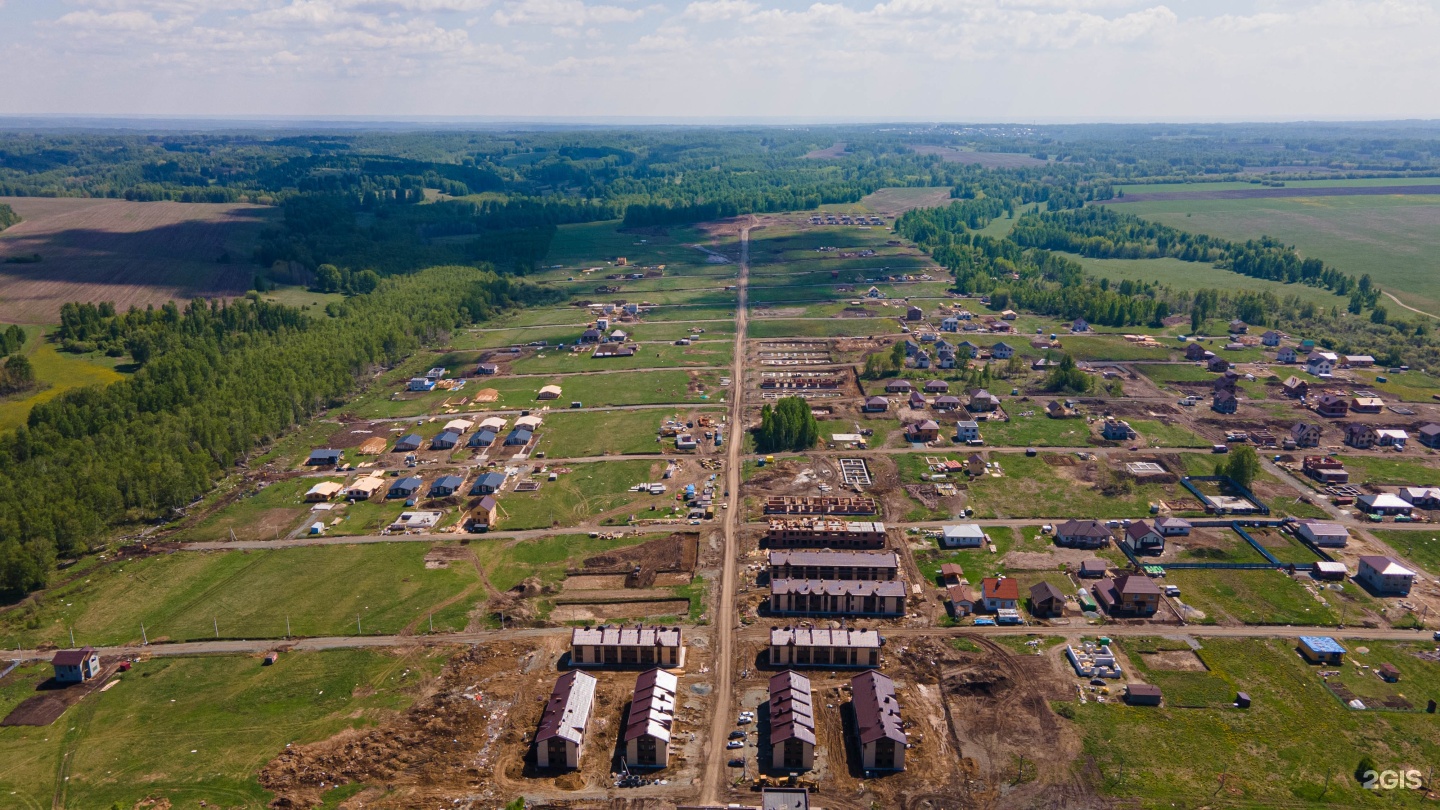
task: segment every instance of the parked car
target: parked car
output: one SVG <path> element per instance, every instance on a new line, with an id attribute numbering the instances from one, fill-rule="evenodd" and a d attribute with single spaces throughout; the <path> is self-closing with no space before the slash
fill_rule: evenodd
<path id="1" fill-rule="evenodd" d="M 730 740 L 726 745 L 726 749 L 738 749 L 744 747 L 744 742 L 740 740 Z"/>
<path id="2" fill-rule="evenodd" d="M 742 739 L 746 737 L 746 731 L 738 729 L 730 732 L 730 739 Z"/>

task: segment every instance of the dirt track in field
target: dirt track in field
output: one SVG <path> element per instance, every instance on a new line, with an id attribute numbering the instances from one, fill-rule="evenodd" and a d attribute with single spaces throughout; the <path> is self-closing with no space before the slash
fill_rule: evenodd
<path id="1" fill-rule="evenodd" d="M 932 145 L 911 145 L 911 151 L 923 155 L 938 155 L 946 162 L 978 165 L 987 168 L 1013 168 L 1045 165 L 1049 162 L 1027 154 L 995 152 L 969 151 L 946 146 Z"/>
<path id="2" fill-rule="evenodd" d="M 199 204 L 68 198 L 0 198 L 24 219 L 0 235 L 0 322 L 54 323 L 63 303 L 71 301 L 112 301 L 120 310 L 201 296 L 237 297 L 247 289 L 255 269 L 250 260 L 256 236 L 275 210 L 263 206 Z M 33 263 L 3 262 L 39 254 L 41 261 Z M 219 261 L 228 252 L 229 263 Z"/>
<path id="3" fill-rule="evenodd" d="M 1142 193 L 1127 194 L 1122 198 L 1102 201 L 1096 204 L 1119 204 L 1135 202 L 1149 202 L 1199 200 L 1223 200 L 1335 196 L 1433 195 L 1440 194 L 1440 184 L 1428 185 L 1371 186 L 1236 189 L 1222 190 Z"/>

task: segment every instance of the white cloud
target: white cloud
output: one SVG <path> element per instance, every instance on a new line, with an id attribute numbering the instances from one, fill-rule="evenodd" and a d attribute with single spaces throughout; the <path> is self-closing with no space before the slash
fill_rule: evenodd
<path id="1" fill-rule="evenodd" d="M 739 18 L 752 13 L 759 8 L 758 4 L 749 0 L 697 0 L 688 5 L 683 13 L 685 17 L 691 18 L 703 23 L 708 23 Z"/>
<path id="2" fill-rule="evenodd" d="M 589 5 L 581 0 L 518 0 L 507 4 L 505 8 L 495 11 L 491 18 L 500 26 L 523 25 L 540 25 L 558 27 L 581 27 L 592 24 L 607 24 L 631 22 L 643 17 L 649 8 L 629 8 L 603 4 Z"/>

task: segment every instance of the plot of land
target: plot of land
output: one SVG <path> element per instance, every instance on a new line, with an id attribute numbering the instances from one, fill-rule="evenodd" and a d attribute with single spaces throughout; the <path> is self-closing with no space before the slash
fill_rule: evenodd
<path id="1" fill-rule="evenodd" d="M 911 148 L 915 153 L 925 155 L 938 155 L 946 162 L 960 163 L 977 165 L 987 168 L 1013 168 L 1045 165 L 1048 161 L 1037 158 L 1032 155 L 1013 153 L 971 151 L 948 146 L 930 145 L 912 145 Z"/>
<path id="2" fill-rule="evenodd" d="M 1440 260 L 1440 196 L 1408 193 L 1352 195 L 1282 199 L 1196 199 L 1127 203 L 1116 209 L 1188 231 L 1210 234 L 1238 241 L 1269 235 L 1295 246 L 1304 256 L 1321 258 L 1339 269 L 1357 276 L 1367 273 L 1383 288 L 1395 293 L 1402 301 L 1431 313 L 1440 314 L 1440 295 L 1434 283 Z M 1254 280 L 1244 279 L 1246 287 Z"/>
<path id="3" fill-rule="evenodd" d="M 249 261 L 254 239 L 275 210 L 259 206 L 194 204 L 67 198 L 0 198 L 25 220 L 0 234 L 0 260 L 40 255 L 39 263 L 0 263 L 0 322 L 55 323 L 61 304 L 73 301 L 112 301 L 120 310 L 201 296 L 236 296 L 246 291 L 255 272 Z"/>
<path id="4" fill-rule="evenodd" d="M 53 590 L 38 608 L 24 612 L 11 611 L 0 617 L 0 636 L 7 647 L 67 643 L 72 627 L 78 644 L 110 645 L 141 641 L 143 633 L 151 641 L 215 638 L 216 632 L 227 638 L 283 638 L 288 617 L 291 635 L 328 635 L 355 632 L 357 615 L 364 633 L 395 633 L 435 612 L 435 629 L 463 630 L 470 604 L 449 604 L 448 600 L 477 587 L 476 569 L 462 563 L 434 569 L 424 565 L 429 543 L 398 543 L 355 546 L 325 546 L 242 552 L 184 552 L 118 562 L 98 568 L 82 581 Z"/>

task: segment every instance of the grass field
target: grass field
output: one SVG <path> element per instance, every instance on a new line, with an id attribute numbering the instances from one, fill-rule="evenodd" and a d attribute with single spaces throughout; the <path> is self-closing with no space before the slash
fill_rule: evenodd
<path id="1" fill-rule="evenodd" d="M 1377 283 L 1410 305 L 1440 315 L 1440 291 L 1433 282 L 1440 262 L 1440 196 L 1408 195 L 1295 198 L 1157 201 L 1117 205 L 1114 209 L 1186 230 L 1241 241 L 1267 234 L 1295 246 L 1303 255 L 1317 257 L 1356 277 L 1367 272 Z M 1248 288 L 1255 280 L 1241 279 Z"/>
<path id="2" fill-rule="evenodd" d="M 58 351 L 55 344 L 46 341 L 42 330 L 30 328 L 25 348 L 37 380 L 42 387 L 35 392 L 0 399 L 0 430 L 7 430 L 24 424 L 32 407 L 50 400 L 71 389 L 92 385 L 106 385 L 121 379 L 125 376 L 116 370 L 110 358 L 77 355 Z M 0 285 L 4 285 L 3 274 L 0 274 Z"/>
<path id="3" fill-rule="evenodd" d="M 1083 734 L 1084 756 L 1093 763 L 1101 792 L 1147 807 L 1194 807 L 1216 803 L 1197 799 L 1225 792 L 1224 806 L 1247 807 L 1313 806 L 1334 808 L 1371 806 L 1418 807 L 1427 804 L 1422 791 L 1390 791 L 1381 796 L 1361 788 L 1352 775 L 1362 754 L 1369 754 L 1387 768 L 1427 770 L 1440 753 L 1431 718 L 1423 713 L 1358 712 L 1347 709 L 1323 687 L 1315 669 L 1305 664 L 1294 650 L 1294 640 L 1207 639 L 1198 653 L 1206 672 L 1142 672 L 1165 691 L 1166 707 L 1130 707 L 1114 703 L 1071 704 L 1067 709 Z M 1393 655 L 1406 673 L 1423 666 L 1409 654 L 1417 645 L 1372 643 L 1371 663 Z M 1121 647 L 1132 659 L 1157 645 L 1129 639 Z M 1237 691 L 1248 691 L 1253 701 L 1250 710 L 1235 710 L 1228 705 Z M 1428 672 L 1418 694 L 1435 693 L 1434 675 Z M 1178 707 L 1179 702 L 1205 706 L 1197 709 Z"/>
<path id="4" fill-rule="evenodd" d="M 1006 447 L 1083 447 L 1092 444 L 1090 428 L 1083 419 L 1052 419 L 1046 416 L 1037 402 L 1022 407 L 1022 403 L 1012 402 L 1009 407 L 1013 414 L 1010 422 L 985 422 L 980 424 L 980 433 L 987 445 Z M 1018 416 L 1021 412 L 1033 411 L 1034 415 L 1027 417 Z"/>
<path id="5" fill-rule="evenodd" d="M 1349 471 L 1352 484 L 1374 484 L 1400 486 L 1440 486 L 1440 470 L 1434 464 L 1413 456 L 1407 457 L 1404 453 L 1393 456 L 1367 456 L 1351 455 L 1339 457 Z"/>
<path id="6" fill-rule="evenodd" d="M 665 445 L 657 441 L 658 428 L 667 418 L 692 416 L 697 412 L 682 407 L 671 413 L 660 409 L 620 412 L 558 411 L 546 417 L 537 449 L 546 453 L 548 459 L 584 457 L 603 455 L 643 454 L 660 452 Z M 721 416 L 722 411 L 705 411 L 712 416 Z"/>
<path id="7" fill-rule="evenodd" d="M 109 645 L 140 641 L 142 622 L 150 641 L 215 638 L 217 620 L 221 638 L 283 638 L 288 614 L 292 635 L 308 636 L 354 633 L 358 614 L 364 633 L 397 633 L 441 603 L 472 588 L 478 580 L 470 565 L 456 562 L 447 568 L 427 569 L 423 563 L 430 546 L 422 542 L 223 552 L 182 552 L 110 564 L 90 572 L 85 579 L 53 589 L 36 608 L 0 613 L 4 645 L 67 644 L 72 628 L 78 644 Z M 436 629 L 463 630 L 468 604 L 454 604 L 435 613 Z"/>
<path id="8" fill-rule="evenodd" d="M 289 746 L 321 740 L 348 728 L 363 728 L 409 706 L 423 683 L 438 670 L 450 651 L 412 651 L 399 655 L 383 651 L 348 650 L 317 653 L 283 654 L 274 666 L 263 667 L 251 656 L 217 656 L 153 659 L 139 663 L 112 689 L 89 696 L 50 727 L 0 727 L 0 791 L 6 806 L 20 808 L 51 806 L 83 808 L 133 807 L 148 797 L 168 797 L 175 807 L 266 807 L 272 796 L 258 785 L 256 771 Z"/>
<path id="9" fill-rule="evenodd" d="M 645 233 L 620 232 L 620 220 L 560 225 L 543 262 L 547 267 L 560 266 L 566 269 L 581 269 L 599 266 L 603 267 L 622 256 L 632 265 L 666 264 L 668 274 L 673 266 L 679 268 L 689 265 L 705 265 L 705 254 L 689 245 L 709 241 L 707 237 L 690 228 L 678 228 L 662 233 L 654 229 L 647 229 Z"/>
<path id="10" fill-rule="evenodd" d="M 309 511 L 309 505 L 303 502 L 303 493 L 322 480 L 342 481 L 342 475 L 326 479 L 299 478 L 275 482 L 252 494 L 244 496 L 177 535 L 176 539 L 183 541 L 211 541 L 234 538 L 241 541 L 271 540 L 292 530 Z"/>
<path id="11" fill-rule="evenodd" d="M 97 199 L 24 197 L 0 198 L 25 220 L 0 234 L 0 258 L 40 254 L 40 263 L 0 265 L 0 321 L 39 324 L 57 322 L 60 305 L 72 301 L 113 301 L 118 311 L 174 300 L 182 302 L 196 296 L 233 296 L 245 293 L 256 269 L 248 260 L 259 232 L 279 209 L 247 205 L 194 204 Z M 227 252 L 232 259 L 228 264 L 217 262 Z"/>
<path id="12" fill-rule="evenodd" d="M 773 319 L 758 319 L 752 318 L 748 325 L 748 337 L 754 338 L 869 336 L 900 333 L 901 329 L 897 321 L 887 318 L 837 318 L 821 320 Z"/>
<path id="13" fill-rule="evenodd" d="M 1166 582 L 1181 586 L 1183 602 L 1206 613 L 1204 623 L 1223 623 L 1227 621 L 1250 625 L 1336 625 L 1340 614 L 1316 600 L 1298 583 L 1277 570 L 1171 570 L 1166 573 Z M 1234 561 L 1261 561 L 1258 554 Z"/>
<path id="14" fill-rule="evenodd" d="M 649 513 L 651 505 L 663 510 L 677 503 L 672 495 L 653 495 L 630 492 L 630 488 L 642 482 L 660 481 L 665 465 L 662 461 L 613 461 L 568 465 L 571 471 L 562 475 L 554 482 L 543 482 L 539 491 L 532 493 L 503 492 L 499 497 L 501 518 L 499 528 L 509 530 L 540 528 L 583 524 L 599 514 L 633 504 L 633 511 Z"/>
<path id="15" fill-rule="evenodd" d="M 733 341 L 697 342 L 689 346 L 677 346 L 672 343 L 655 343 L 642 345 L 634 356 L 598 359 L 591 357 L 589 350 L 579 353 L 566 350 L 552 350 L 526 355 L 511 363 L 511 371 L 515 374 L 571 373 L 601 371 L 616 369 L 661 368 L 694 366 L 699 367 L 723 367 L 731 364 L 733 357 Z"/>
<path id="16" fill-rule="evenodd" d="M 585 558 L 608 551 L 633 546 L 651 540 L 654 536 L 601 539 L 582 534 L 574 534 L 511 542 L 484 542 L 475 544 L 475 551 L 492 585 L 499 590 L 509 590 L 531 576 L 538 577 L 542 584 L 554 585 L 564 580 L 566 568 L 578 567 Z"/>
<path id="17" fill-rule="evenodd" d="M 1247 278 L 1206 263 L 1183 261 L 1171 258 L 1145 259 L 1095 259 L 1067 253 L 1066 256 L 1081 263 L 1089 275 L 1117 282 L 1127 280 L 1160 282 L 1178 291 L 1193 291 L 1201 289 L 1231 289 L 1243 283 L 1245 289 L 1259 292 L 1268 291 L 1283 299 L 1291 294 L 1326 308 L 1334 306 L 1344 307 L 1348 301 L 1324 289 L 1301 284 L 1287 284 L 1263 279 Z M 1116 208 L 1123 213 L 1138 205 Z"/>
<path id="18" fill-rule="evenodd" d="M 1158 485 L 1137 485 L 1129 495 L 1105 496 L 1096 488 L 1077 484 L 1057 472 L 1059 468 L 1047 464 L 1043 456 L 1029 457 L 1017 454 L 1007 454 L 1000 458 L 1004 475 L 999 478 L 983 477 L 971 483 L 969 491 L 971 505 L 981 518 L 1046 518 L 1080 515 L 1101 519 L 1143 517 L 1149 513 L 1149 503 L 1163 497 L 1163 491 Z"/>
<path id="19" fill-rule="evenodd" d="M 1128 421 L 1149 447 L 1180 447 L 1185 448 L 1194 447 L 1199 448 L 1208 447 L 1211 443 L 1180 425 L 1169 425 L 1157 420 L 1141 420 L 1133 419 Z"/>

